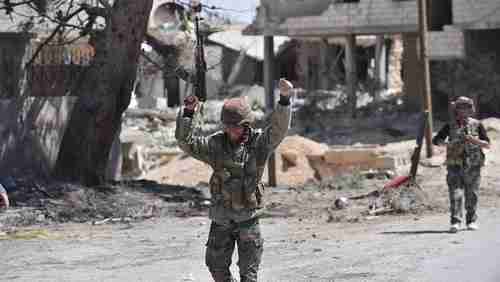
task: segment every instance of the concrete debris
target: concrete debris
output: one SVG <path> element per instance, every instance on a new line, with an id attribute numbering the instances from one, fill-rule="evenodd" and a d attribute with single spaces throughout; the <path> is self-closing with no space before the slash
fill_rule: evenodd
<path id="1" fill-rule="evenodd" d="M 132 142 L 123 142 L 122 145 L 123 158 L 122 161 L 122 177 L 141 177 L 144 173 L 145 167 L 142 150 L 143 151 L 142 146 Z"/>
<path id="2" fill-rule="evenodd" d="M 345 197 L 340 197 L 335 200 L 334 204 L 337 209 L 343 209 L 347 207 L 348 207 L 349 203 L 348 199 Z"/>
<path id="3" fill-rule="evenodd" d="M 316 172 L 319 179 L 323 179 L 350 171 L 357 170 L 363 171 L 363 173 L 369 172 L 366 177 L 370 177 L 370 173 L 374 176 L 380 172 L 388 171 L 387 175 L 392 175 L 392 171 L 398 170 L 399 166 L 402 165 L 398 157 L 389 155 L 378 146 L 359 148 L 345 146 L 342 148 L 334 148 L 329 150 L 322 154 L 308 156 L 308 160 L 311 166 Z"/>

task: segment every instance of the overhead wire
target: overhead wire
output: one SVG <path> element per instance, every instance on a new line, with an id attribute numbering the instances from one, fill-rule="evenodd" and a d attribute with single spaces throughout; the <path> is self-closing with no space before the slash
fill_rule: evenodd
<path id="1" fill-rule="evenodd" d="M 238 13 L 245 13 L 249 14 L 253 12 L 253 9 L 248 9 L 240 10 L 236 9 L 226 8 L 220 6 L 210 5 L 204 4 L 200 2 L 201 7 L 210 10 L 218 10 L 231 12 Z M 175 2 L 185 7 L 189 7 L 188 8 L 192 7 L 191 3 L 185 1 L 179 0 L 175 0 Z"/>

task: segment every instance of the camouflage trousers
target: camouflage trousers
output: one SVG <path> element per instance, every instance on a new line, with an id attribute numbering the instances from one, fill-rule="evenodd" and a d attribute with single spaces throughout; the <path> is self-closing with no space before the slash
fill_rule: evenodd
<path id="1" fill-rule="evenodd" d="M 464 197 L 465 199 L 466 223 L 468 224 L 476 221 L 477 217 L 476 212 L 478 200 L 478 196 L 481 177 L 481 167 L 479 166 L 469 168 L 465 170 L 459 166 L 448 166 L 447 182 L 449 189 L 451 224 L 462 223 L 463 219 L 463 214 L 462 207 L 464 203 Z"/>
<path id="2" fill-rule="evenodd" d="M 260 264 L 263 251 L 263 240 L 261 237 L 260 227 L 258 217 L 248 221 L 236 223 L 237 222 L 231 222 L 227 224 L 219 224 L 212 221 L 206 251 L 206 263 L 215 282 L 226 282 L 235 281 L 232 276 L 230 271 L 230 267 L 235 246 L 237 243 L 238 250 L 240 277 L 240 282 L 256 282 L 258 269 Z"/>

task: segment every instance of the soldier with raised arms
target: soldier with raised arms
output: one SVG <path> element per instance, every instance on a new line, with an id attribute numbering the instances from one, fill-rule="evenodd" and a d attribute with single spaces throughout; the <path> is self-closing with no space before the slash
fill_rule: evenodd
<path id="1" fill-rule="evenodd" d="M 177 120 L 176 138 L 181 149 L 193 157 L 211 166 L 214 171 L 210 179 L 211 204 L 209 216 L 212 221 L 206 248 L 206 264 L 215 282 L 234 281 L 230 270 L 231 260 L 236 244 L 238 250 L 240 277 L 240 282 L 252 282 L 257 281 L 257 275 L 263 251 L 263 240 L 261 234 L 259 222 L 259 215 L 262 210 L 264 197 L 264 187 L 261 183 L 261 179 L 267 159 L 285 137 L 288 131 L 290 116 L 290 96 L 293 86 L 289 81 L 283 79 L 279 80 L 280 98 L 277 106 L 271 115 L 269 122 L 263 129 L 253 128 L 254 116 L 245 98 L 231 98 L 224 102 L 221 114 L 221 121 L 224 129 L 209 136 L 201 136 L 197 134 L 193 120 L 196 115 L 200 104 L 195 96 L 186 97 L 183 108 L 179 113 Z"/>

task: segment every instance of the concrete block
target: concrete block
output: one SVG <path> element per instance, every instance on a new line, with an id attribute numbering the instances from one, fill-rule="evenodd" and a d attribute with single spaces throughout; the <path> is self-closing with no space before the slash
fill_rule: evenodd
<path id="1" fill-rule="evenodd" d="M 139 177 L 143 175 L 145 171 L 145 164 L 143 154 L 143 147 L 133 142 L 122 142 L 121 146 L 123 154 L 122 165 L 122 177 L 125 179 L 130 178 L 134 178 Z"/>
<path id="2" fill-rule="evenodd" d="M 325 155 L 309 155 L 307 157 L 309 164 L 315 171 L 315 175 L 320 179 L 324 179 L 344 173 L 349 172 L 355 170 L 360 170 L 364 171 L 371 170 L 387 170 L 398 171 L 398 160 L 394 157 L 390 156 L 370 158 L 356 162 L 337 162 L 333 163 L 326 160 Z"/>
<path id="3" fill-rule="evenodd" d="M 331 164 L 341 165 L 341 166 L 345 165 L 349 166 L 368 162 L 373 161 L 379 157 L 382 154 L 372 149 L 347 149 L 345 150 L 341 149 L 338 150 L 331 150 L 327 151 L 324 155 L 325 162 Z"/>

